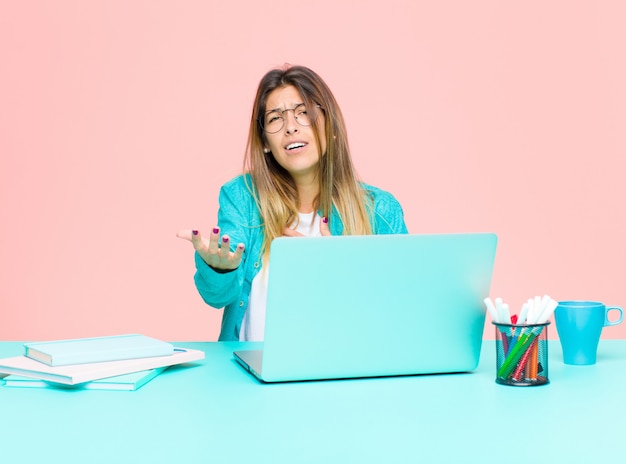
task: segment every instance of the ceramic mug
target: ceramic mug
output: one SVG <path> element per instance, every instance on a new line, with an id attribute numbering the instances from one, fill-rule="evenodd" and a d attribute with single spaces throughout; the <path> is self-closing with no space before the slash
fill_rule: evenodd
<path id="1" fill-rule="evenodd" d="M 589 301 L 560 301 L 554 313 L 557 331 L 561 345 L 565 364 L 582 365 L 590 365 L 596 363 L 597 348 L 603 327 L 616 325 L 621 323 L 623 319 L 623 311 L 621 307 L 613 306 L 607 306 L 601 302 Z M 612 311 L 620 312 L 618 318 L 614 320 L 609 320 L 609 313 Z"/>

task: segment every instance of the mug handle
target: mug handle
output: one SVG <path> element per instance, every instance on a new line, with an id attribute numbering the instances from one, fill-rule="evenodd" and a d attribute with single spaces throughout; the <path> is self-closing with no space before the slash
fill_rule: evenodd
<path id="1" fill-rule="evenodd" d="M 616 325 L 621 323 L 623 319 L 623 311 L 621 307 L 614 306 L 608 307 L 607 305 L 605 320 L 605 326 L 611 326 Z M 610 321 L 608 318 L 608 315 L 611 310 L 614 310 L 619 311 L 620 314 L 618 319 L 614 321 Z"/>

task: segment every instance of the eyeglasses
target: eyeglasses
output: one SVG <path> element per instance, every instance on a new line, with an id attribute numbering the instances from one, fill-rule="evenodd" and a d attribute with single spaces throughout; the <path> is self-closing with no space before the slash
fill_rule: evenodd
<path id="1" fill-rule="evenodd" d="M 310 126 L 312 123 L 312 116 L 314 116 L 314 112 L 317 108 L 321 108 L 321 105 L 316 105 L 312 111 L 308 112 L 305 103 L 300 103 L 293 108 L 282 110 L 272 110 L 267 112 L 262 122 L 263 130 L 268 133 L 273 134 L 278 132 L 283 129 L 285 122 L 285 113 L 289 111 L 293 111 L 295 119 L 300 126 Z"/>

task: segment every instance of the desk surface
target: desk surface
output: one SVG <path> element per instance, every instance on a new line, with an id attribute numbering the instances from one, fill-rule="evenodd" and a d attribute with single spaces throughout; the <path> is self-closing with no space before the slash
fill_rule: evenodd
<path id="1" fill-rule="evenodd" d="M 484 341 L 479 367 L 474 373 L 294 383 L 264 385 L 255 380 L 233 360 L 232 351 L 256 344 L 230 343 L 181 343 L 176 345 L 205 350 L 207 359 L 186 367 L 172 367 L 137 391 L 74 391 L 0 387 L 0 458 L 2 462 L 167 463 L 243 462 L 301 463 L 492 462 L 501 464 L 551 462 L 586 463 L 618 461 L 624 457 L 623 441 L 626 404 L 622 399 L 626 377 L 626 340 L 601 340 L 596 366 L 564 366 L 559 343 L 551 340 L 549 347 L 549 385 L 538 387 L 511 387 L 495 384 L 495 350 L 493 341 Z M 21 343 L 0 343 L 0 358 L 21 354 Z"/>

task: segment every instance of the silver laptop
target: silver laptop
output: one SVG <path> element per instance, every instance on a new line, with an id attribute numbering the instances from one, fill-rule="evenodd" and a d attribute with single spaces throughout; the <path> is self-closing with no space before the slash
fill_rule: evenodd
<path id="1" fill-rule="evenodd" d="M 497 242 L 495 233 L 470 234 L 383 235 L 304 238 L 277 238 L 271 246 L 264 341 L 262 350 L 241 350 L 234 353 L 236 360 L 262 382 L 275 382 L 465 372 L 475 369 L 478 365 L 485 319 L 484 298 L 489 295 Z"/>

